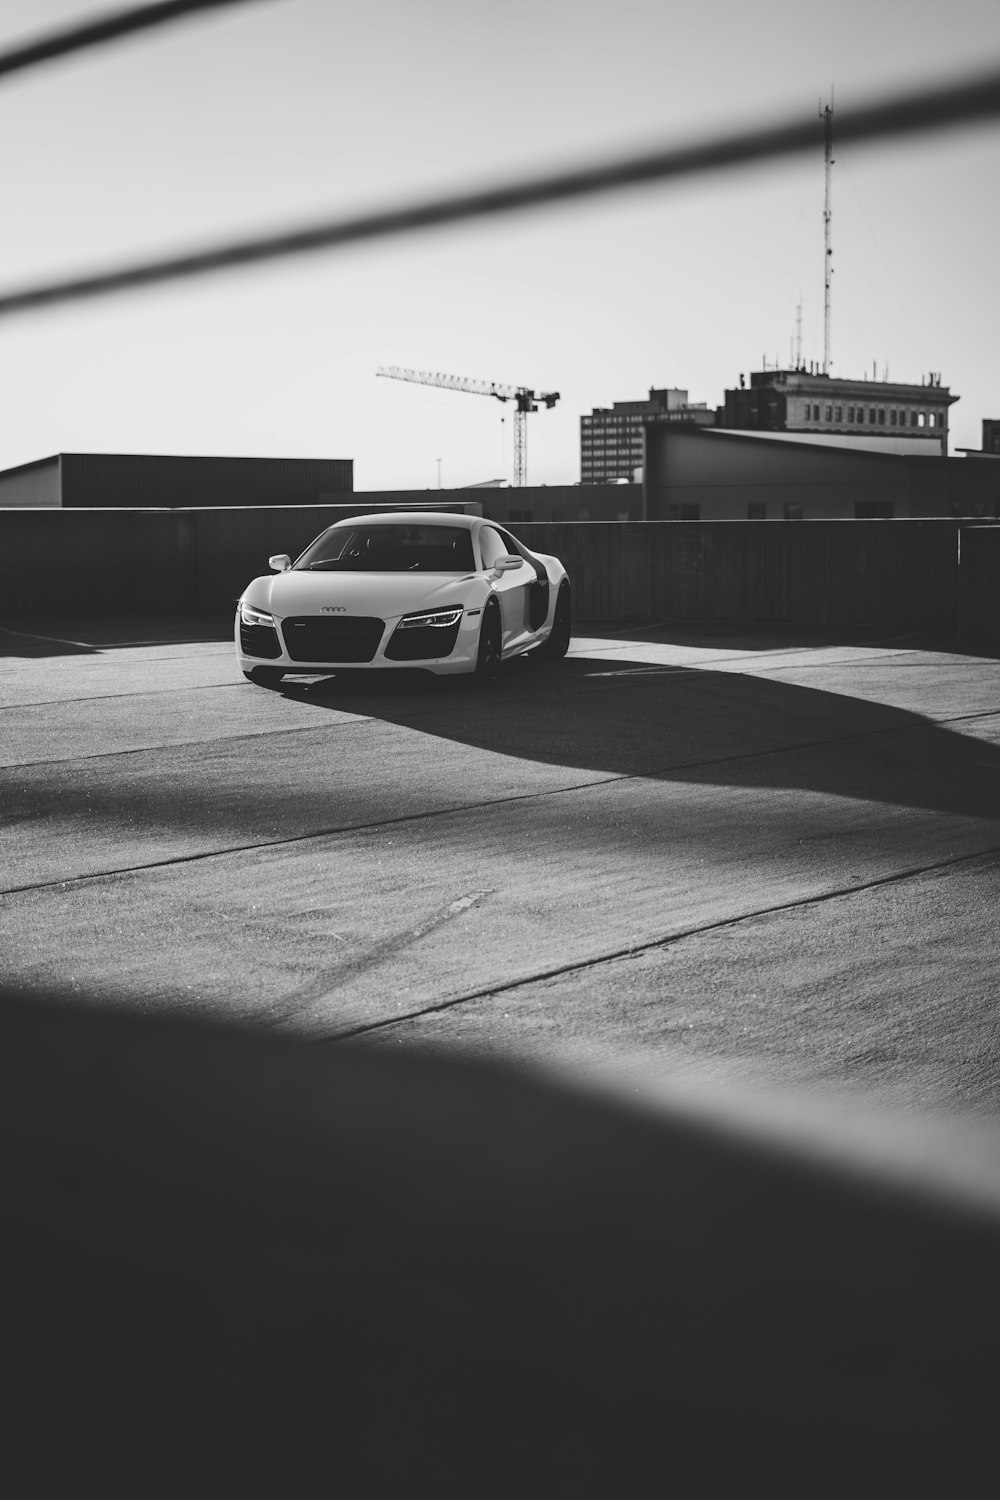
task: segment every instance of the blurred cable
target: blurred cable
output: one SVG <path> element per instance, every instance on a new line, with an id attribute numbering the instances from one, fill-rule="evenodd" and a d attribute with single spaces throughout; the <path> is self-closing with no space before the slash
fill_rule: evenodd
<path id="1" fill-rule="evenodd" d="M 812 117 L 785 123 L 552 174 L 347 218 L 340 218 L 174 256 L 126 265 L 79 277 L 44 283 L 0 294 L 0 317 L 50 304 L 84 300 L 137 287 L 190 278 L 212 272 L 457 223 L 590 196 L 625 187 L 662 181 L 819 150 L 822 140 L 822 121 Z M 912 93 L 852 111 L 838 111 L 837 146 L 909 136 L 1000 117 L 1000 69 L 949 86 Z"/>
<path id="2" fill-rule="evenodd" d="M 160 0 L 160 3 L 146 4 L 101 16 L 0 54 L 0 76 L 20 71 L 44 62 L 98 45 L 127 34 L 157 26 L 195 12 L 248 3 L 248 0 Z"/>

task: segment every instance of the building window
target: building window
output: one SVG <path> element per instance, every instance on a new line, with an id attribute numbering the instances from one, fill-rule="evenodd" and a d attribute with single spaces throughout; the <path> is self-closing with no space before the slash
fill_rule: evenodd
<path id="1" fill-rule="evenodd" d="M 785 504 L 784 509 L 784 519 L 787 521 L 803 521 L 803 508 L 801 504 Z"/>
<path id="2" fill-rule="evenodd" d="M 876 410 L 870 407 L 868 414 L 868 418 L 869 424 L 874 425 L 876 424 Z"/>
<path id="3" fill-rule="evenodd" d="M 832 411 L 832 406 L 828 405 L 825 408 L 825 421 L 830 422 L 833 420 Z"/>
<path id="4" fill-rule="evenodd" d="M 747 520 L 765 520 L 767 517 L 767 508 L 766 503 L 758 502 L 750 502 L 747 507 Z"/>
<path id="5" fill-rule="evenodd" d="M 839 425 L 843 420 L 843 407 L 837 406 L 835 410 L 835 420 Z"/>
<path id="6" fill-rule="evenodd" d="M 813 419 L 818 422 L 820 419 L 820 408 L 818 404 L 813 405 Z"/>
<path id="7" fill-rule="evenodd" d="M 849 424 L 853 424 L 855 420 L 855 411 L 854 407 L 847 407 L 847 420 Z"/>
<path id="8" fill-rule="evenodd" d="M 934 412 L 928 415 L 928 426 L 933 428 L 936 424 Z"/>
<path id="9" fill-rule="evenodd" d="M 886 410 L 880 408 L 878 411 L 878 425 L 885 425 L 886 421 Z"/>
<path id="10" fill-rule="evenodd" d="M 918 427 L 924 427 L 925 423 L 925 412 L 918 412 Z"/>
<path id="11" fill-rule="evenodd" d="M 895 426 L 897 425 L 897 412 L 894 408 L 890 412 L 890 425 Z"/>
<path id="12" fill-rule="evenodd" d="M 916 411 L 911 411 L 910 418 L 910 423 L 911 427 L 916 427 L 918 424 L 918 415 Z"/>

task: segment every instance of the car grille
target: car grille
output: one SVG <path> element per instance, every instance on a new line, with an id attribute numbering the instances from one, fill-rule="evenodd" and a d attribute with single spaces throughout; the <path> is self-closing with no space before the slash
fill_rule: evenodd
<path id="1" fill-rule="evenodd" d="M 320 616 L 289 617 L 281 623 L 287 655 L 295 661 L 328 664 L 369 662 L 373 659 L 384 632 L 384 621 L 373 617 L 346 616 Z"/>
<path id="2" fill-rule="evenodd" d="M 455 647 L 459 630 L 460 621 L 449 627 L 427 626 L 395 630 L 385 651 L 386 658 L 399 661 L 408 660 L 437 659 L 449 656 Z"/>
<path id="3" fill-rule="evenodd" d="M 245 655 L 266 659 L 275 659 L 281 656 L 281 646 L 275 629 L 271 626 L 249 625 L 240 620 L 240 633 L 241 649 Z"/>

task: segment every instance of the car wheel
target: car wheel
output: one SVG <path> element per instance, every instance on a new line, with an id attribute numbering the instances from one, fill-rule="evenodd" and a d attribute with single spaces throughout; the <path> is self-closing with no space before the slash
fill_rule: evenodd
<path id="1" fill-rule="evenodd" d="M 251 682 L 262 687 L 277 688 L 284 678 L 284 671 L 280 669 L 267 667 L 256 667 L 244 672 L 244 676 Z"/>
<path id="2" fill-rule="evenodd" d="M 533 653 L 536 658 L 543 660 L 559 660 L 566 656 L 571 641 L 572 631 L 572 615 L 569 585 L 563 585 L 557 599 L 553 625 L 549 636 Z"/>
<path id="3" fill-rule="evenodd" d="M 496 681 L 500 671 L 502 656 L 502 628 L 500 610 L 494 603 L 487 606 L 484 612 L 480 630 L 477 658 L 473 676 L 474 685 L 487 685 Z"/>

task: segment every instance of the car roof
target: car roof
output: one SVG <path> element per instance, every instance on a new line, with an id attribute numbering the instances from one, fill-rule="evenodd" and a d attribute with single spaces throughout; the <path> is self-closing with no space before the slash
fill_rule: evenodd
<path id="1" fill-rule="evenodd" d="M 335 527 L 365 523 L 391 524 L 410 526 L 421 524 L 448 526 L 471 530 L 485 518 L 478 516 L 472 516 L 461 513 L 412 510 L 377 513 L 363 512 L 333 523 Z"/>

